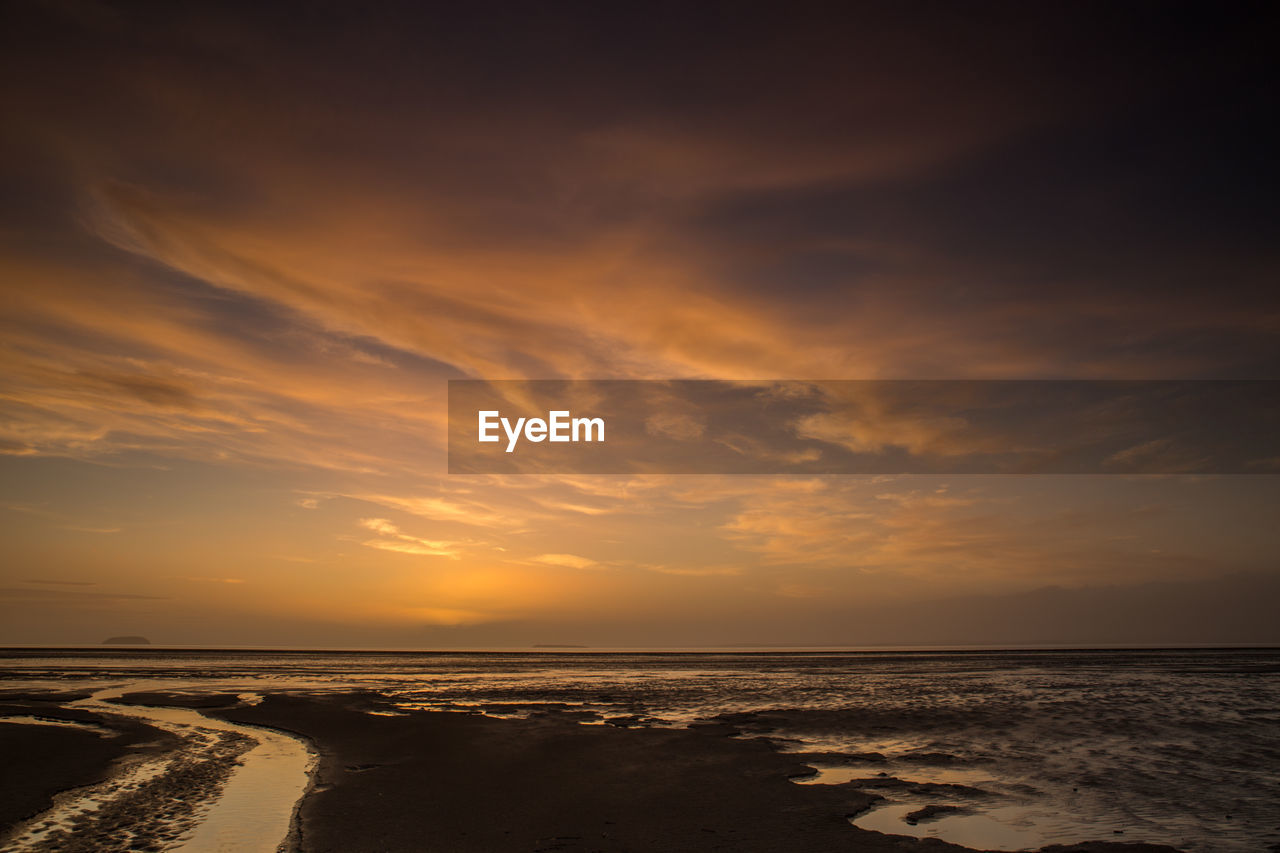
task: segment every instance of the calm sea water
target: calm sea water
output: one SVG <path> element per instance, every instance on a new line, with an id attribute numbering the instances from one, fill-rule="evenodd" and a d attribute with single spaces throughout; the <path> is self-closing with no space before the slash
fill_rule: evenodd
<path id="1" fill-rule="evenodd" d="M 0 687 L 102 687 L 132 681 L 160 682 L 177 689 L 255 691 L 274 689 L 343 690 L 355 687 L 383 690 L 405 708 L 465 709 L 501 717 L 563 712 L 587 724 L 679 726 L 725 719 L 748 736 L 770 736 L 819 772 L 797 784 L 856 784 L 886 797 L 877 808 L 854 819 L 858 826 L 903 834 L 930 835 L 973 846 L 1014 850 L 1093 839 L 1160 842 L 1191 851 L 1262 851 L 1280 843 L 1280 650 L 1006 651 L 999 652 L 349 653 L 104 650 L 11 650 L 0 652 Z M 953 806 L 956 811 L 912 825 L 902 818 L 925 805 Z"/>

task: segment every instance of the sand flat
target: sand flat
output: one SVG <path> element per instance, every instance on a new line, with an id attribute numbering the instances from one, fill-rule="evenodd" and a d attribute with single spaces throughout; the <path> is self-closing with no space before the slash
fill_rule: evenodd
<path id="1" fill-rule="evenodd" d="M 374 691 L 337 693 L 267 692 L 257 704 L 232 703 L 233 694 L 200 696 L 159 691 L 127 697 L 151 705 L 198 709 L 204 716 L 281 731 L 305 738 L 319 753 L 309 788 L 296 809 L 294 830 L 283 849 L 313 853 L 377 851 L 495 853 L 506 851 L 630 853 L 824 851 L 964 851 L 970 849 L 933 838 L 920 839 L 860 829 L 849 821 L 881 802 L 875 786 L 796 784 L 796 778 L 812 772 L 804 756 L 726 722 L 682 728 L 633 728 L 580 724 L 573 714 L 550 711 L 522 719 L 499 719 L 475 713 L 403 710 L 394 700 Z M 89 731 L 12 724 L 8 727 L 41 730 L 4 776 L 11 781 L 37 780 L 42 766 L 61 770 L 33 787 L 49 799 L 62 785 L 73 786 L 106 774 L 114 758 L 83 749 L 85 738 L 105 740 Z M 1096 842 L 1042 848 L 1055 853 L 1169 853 L 1170 846 Z M 46 700 L 43 712 L 82 720 L 87 712 Z M 155 832 L 155 850 L 180 848 L 179 833 Z M 95 850 L 91 826 L 71 837 L 78 849 Z M 220 789 L 214 785 L 200 808 L 216 804 Z M 134 724 L 109 714 L 102 718 L 117 726 Z M 136 740 L 149 730 L 143 725 L 131 735 Z"/>
<path id="2" fill-rule="evenodd" d="M 962 851 L 967 849 L 933 839 L 920 840 L 855 829 L 847 820 L 876 802 L 875 795 L 843 787 L 799 786 L 789 781 L 803 766 L 762 739 L 727 738 L 725 730 L 635 729 L 581 725 L 549 715 L 527 720 L 501 720 L 465 713 L 427 712 L 388 716 L 372 713 L 387 708 L 380 696 L 366 693 L 324 696 L 272 695 L 256 706 L 210 712 L 233 721 L 284 728 L 316 743 L 321 755 L 315 785 L 300 807 L 300 848 L 311 853 L 378 851 L 455 851 L 459 853 L 639 851 L 760 851 Z M 1155 853 L 1173 848 L 1130 844 L 1091 844 L 1056 849 Z"/>

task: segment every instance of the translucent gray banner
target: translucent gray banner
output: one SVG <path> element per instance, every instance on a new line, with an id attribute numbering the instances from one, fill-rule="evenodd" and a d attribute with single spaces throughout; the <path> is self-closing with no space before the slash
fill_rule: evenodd
<path id="1" fill-rule="evenodd" d="M 1280 474 L 1280 384 L 1273 380 L 1151 381 L 903 381 L 535 380 L 456 380 L 449 383 L 449 473 L 458 474 L 572 473 L 588 474 Z"/>

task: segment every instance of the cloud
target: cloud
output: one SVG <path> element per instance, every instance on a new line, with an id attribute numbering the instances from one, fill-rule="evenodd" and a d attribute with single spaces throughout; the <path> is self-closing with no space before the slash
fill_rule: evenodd
<path id="1" fill-rule="evenodd" d="M 653 435 L 664 436 L 678 440 L 689 440 L 701 438 L 706 428 L 706 424 L 687 414 L 663 411 L 653 414 L 645 421 L 646 431 Z"/>
<path id="2" fill-rule="evenodd" d="M 565 567 L 577 569 L 591 569 L 599 567 L 599 563 L 591 559 L 571 554 L 545 554 L 532 558 L 532 561 L 548 565 Z"/>
<path id="3" fill-rule="evenodd" d="M 1184 447 L 1169 438 L 1159 438 L 1126 448 L 1111 455 L 1104 462 L 1104 467 L 1115 471 L 1138 470 L 1145 473 L 1180 473 L 1202 471 L 1212 466 L 1196 448 Z"/>
<path id="4" fill-rule="evenodd" d="M 36 590 L 19 588 L 0 588 L 0 597 L 9 599 L 58 602 L 89 602 L 155 601 L 168 600 L 169 596 L 164 596 L 134 593 L 89 592 L 55 589 Z"/>
<path id="5" fill-rule="evenodd" d="M 841 87 L 839 133 L 797 137 L 739 133 L 684 113 L 674 125 L 644 116 L 584 132 L 563 114 L 535 123 L 528 145 L 477 149 L 477 138 L 522 138 L 504 124 L 520 121 L 497 106 L 424 129 L 409 110 L 372 117 L 351 158 L 338 162 L 288 143 L 301 131 L 265 105 L 243 116 L 244 135 L 225 152 L 190 127 L 170 127 L 171 138 L 154 139 L 126 122 L 108 134 L 82 133 L 51 149 L 100 166 L 78 177 L 83 231 L 63 235 L 77 250 L 60 255 L 15 254 L 0 271 L 15 287 L 0 363 L 8 376 L 12 413 L 0 432 L 7 453 L 87 458 L 136 451 L 256 465 L 320 467 L 356 474 L 437 473 L 443 457 L 442 380 L 459 376 L 775 377 L 929 375 L 990 376 L 1184 374 L 1191 357 L 1148 347 L 1123 352 L 1107 335 L 1129 339 L 1139 319 L 1147 337 L 1186 340 L 1191 332 L 1261 336 L 1274 328 L 1274 313 L 1253 311 L 1245 293 L 1234 302 L 1183 295 L 1153 316 L 1137 293 L 1067 282 L 1027 300 L 1011 290 L 1026 274 L 989 258 L 958 257 L 937 222 L 871 214 L 934 191 L 948 201 L 939 216 L 952 221 L 970 183 L 945 167 L 964 170 L 975 147 L 997 157 L 1008 136 L 1044 109 L 1044 92 L 989 69 L 1000 96 L 977 92 L 985 122 L 921 82 L 937 58 L 929 51 L 898 84 L 927 113 L 910 121 L 883 113 L 883 93 L 857 95 Z M 858 449 L 904 446 L 920 452 L 952 452 L 956 425 L 880 417 L 869 427 L 814 417 L 799 423 L 800 434 Z M 200 193 L 130 168 L 118 162 L 168 148 L 205 165 L 210 177 Z M 177 100 L 242 114 L 238 92 L 218 89 L 193 68 L 180 67 L 167 77 Z M 394 142 L 423 137 L 444 163 L 460 157 L 470 168 L 429 170 Z M 548 209 L 547 196 L 568 168 L 575 177 L 573 199 Z M 522 182 L 501 181 L 475 163 L 489 158 L 509 160 Z M 284 99 L 322 127 L 330 110 L 310 111 L 301 91 Z M 1081 342 L 1111 346 L 1108 358 L 1079 362 Z M 756 124 L 754 105 L 739 104 L 728 124 Z M 668 418 L 652 426 L 665 434 L 698 427 Z M 1162 255 L 1149 258 L 1151 277 L 1161 278 L 1172 263 Z M 128 114 L 169 114 L 144 98 Z M 113 300 L 100 299 L 103 281 L 111 282 Z M 112 103 L 136 86 L 103 94 Z"/>
<path id="6" fill-rule="evenodd" d="M 739 566 L 679 566 L 647 565 L 643 569 L 661 574 L 692 577 L 737 576 L 743 574 L 743 569 Z"/>
<path id="7" fill-rule="evenodd" d="M 460 559 L 460 543 L 440 540 L 429 540 L 405 534 L 394 524 L 387 519 L 375 518 L 365 518 L 360 520 L 360 526 L 379 534 L 382 538 L 362 542 L 365 546 L 377 549 L 415 555 L 436 556 L 444 556 L 453 559 Z"/>
<path id="8" fill-rule="evenodd" d="M 493 621 L 495 617 L 491 614 L 479 611 L 451 608 L 427 607 L 411 607 L 402 612 L 410 618 L 430 625 L 451 626 L 474 625 Z"/>
<path id="9" fill-rule="evenodd" d="M 379 505 L 431 520 L 452 522 L 481 527 L 514 527 L 524 523 L 520 517 L 494 511 L 482 501 L 445 496 L 431 496 L 372 494 L 352 494 L 343 496 Z"/>

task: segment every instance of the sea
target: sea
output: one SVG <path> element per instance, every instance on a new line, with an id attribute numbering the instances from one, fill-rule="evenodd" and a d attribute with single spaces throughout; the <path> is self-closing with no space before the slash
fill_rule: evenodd
<path id="1" fill-rule="evenodd" d="M 1093 840 L 1162 843 L 1187 851 L 1280 851 L 1280 649 L 762 650 L 604 651 L 581 649 L 441 652 L 102 648 L 90 649 L 0 649 L 0 690 L 131 688 L 226 692 L 375 690 L 386 694 L 401 711 L 450 710 L 507 718 L 557 714 L 587 725 L 682 727 L 718 724 L 742 738 L 767 738 L 810 769 L 792 780 L 798 785 L 847 785 L 883 796 L 870 810 L 849 818 L 858 827 L 902 835 L 933 837 L 985 850 L 1021 850 Z"/>

